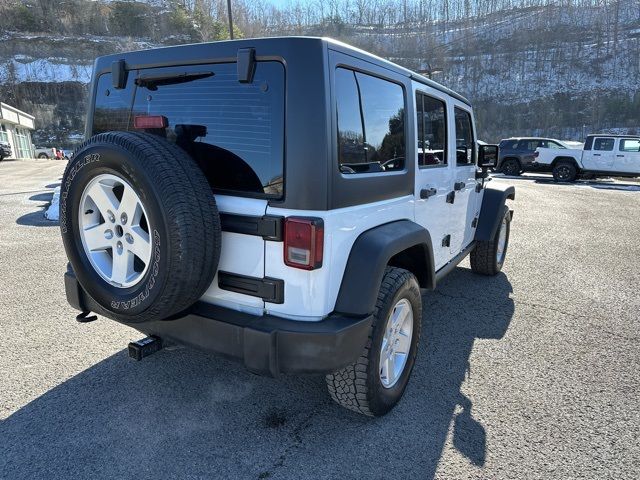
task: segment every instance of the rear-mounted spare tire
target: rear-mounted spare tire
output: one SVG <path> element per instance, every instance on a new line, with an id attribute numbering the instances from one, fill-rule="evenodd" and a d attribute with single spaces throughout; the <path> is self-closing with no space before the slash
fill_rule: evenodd
<path id="1" fill-rule="evenodd" d="M 184 311 L 199 299 L 211 283 L 218 267 L 221 244 L 220 220 L 213 194 L 205 177 L 193 159 L 180 148 L 159 137 L 143 133 L 109 132 L 94 136 L 79 147 L 67 167 L 62 180 L 60 202 L 60 226 L 65 250 L 78 281 L 89 297 L 89 307 L 97 313 L 125 323 L 135 323 L 166 319 Z"/>

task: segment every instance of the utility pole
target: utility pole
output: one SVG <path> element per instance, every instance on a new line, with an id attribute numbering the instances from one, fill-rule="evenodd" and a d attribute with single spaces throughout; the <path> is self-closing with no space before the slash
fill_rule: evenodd
<path id="1" fill-rule="evenodd" d="M 233 21 L 232 17 L 231 0 L 227 0 L 228 15 L 230 39 L 232 40 L 234 39 L 233 30 Z"/>

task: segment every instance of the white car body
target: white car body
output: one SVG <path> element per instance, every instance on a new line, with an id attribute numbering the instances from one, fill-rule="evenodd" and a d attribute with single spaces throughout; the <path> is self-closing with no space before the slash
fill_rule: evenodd
<path id="1" fill-rule="evenodd" d="M 589 135 L 584 149 L 558 149 L 540 148 L 536 149 L 536 164 L 541 167 L 547 166 L 550 171 L 560 161 L 573 161 L 579 172 L 599 175 L 640 176 L 640 136 Z"/>

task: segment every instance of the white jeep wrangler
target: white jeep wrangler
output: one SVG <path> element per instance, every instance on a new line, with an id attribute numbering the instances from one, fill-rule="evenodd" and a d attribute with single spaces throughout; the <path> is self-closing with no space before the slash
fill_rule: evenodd
<path id="1" fill-rule="evenodd" d="M 70 266 L 64 277 L 68 302 L 80 311 L 78 321 L 92 321 L 91 311 L 129 325 L 149 336 L 143 341 L 129 345 L 132 355 L 141 358 L 170 342 L 235 357 L 253 372 L 275 376 L 284 373 L 324 373 L 331 396 L 338 404 L 367 415 L 384 415 L 399 401 L 407 384 L 417 353 L 422 315 L 421 289 L 430 289 L 469 254 L 473 271 L 491 276 L 499 273 L 506 256 L 512 212 L 504 205 L 515 190 L 486 188 L 486 167 L 495 166 L 497 146 L 477 146 L 472 107 L 466 99 L 420 75 L 346 45 L 324 38 L 269 38 L 172 47 L 98 58 L 95 64 L 85 142 L 71 159 L 62 181 L 60 227 Z"/>

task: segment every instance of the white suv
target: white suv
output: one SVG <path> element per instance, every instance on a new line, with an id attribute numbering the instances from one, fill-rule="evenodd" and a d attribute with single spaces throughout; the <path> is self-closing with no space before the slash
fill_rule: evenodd
<path id="1" fill-rule="evenodd" d="M 469 254 L 473 271 L 494 276 L 501 270 L 506 255 L 512 213 L 504 204 L 515 195 L 512 187 L 503 190 L 486 186 L 486 168 L 496 165 L 498 146 L 477 145 L 472 108 L 467 100 L 446 88 L 408 70 L 338 42 L 313 38 L 270 38 L 173 47 L 99 58 L 95 64 L 86 140 L 71 159 L 62 181 L 60 226 L 70 267 L 64 279 L 69 303 L 82 312 L 77 320 L 92 321 L 91 311 L 132 326 L 150 337 L 129 347 L 138 359 L 170 342 L 237 357 L 252 372 L 274 376 L 284 373 L 325 373 L 331 396 L 341 405 L 368 415 L 383 415 L 400 400 L 415 362 L 422 317 L 421 289 L 430 289 Z"/>

